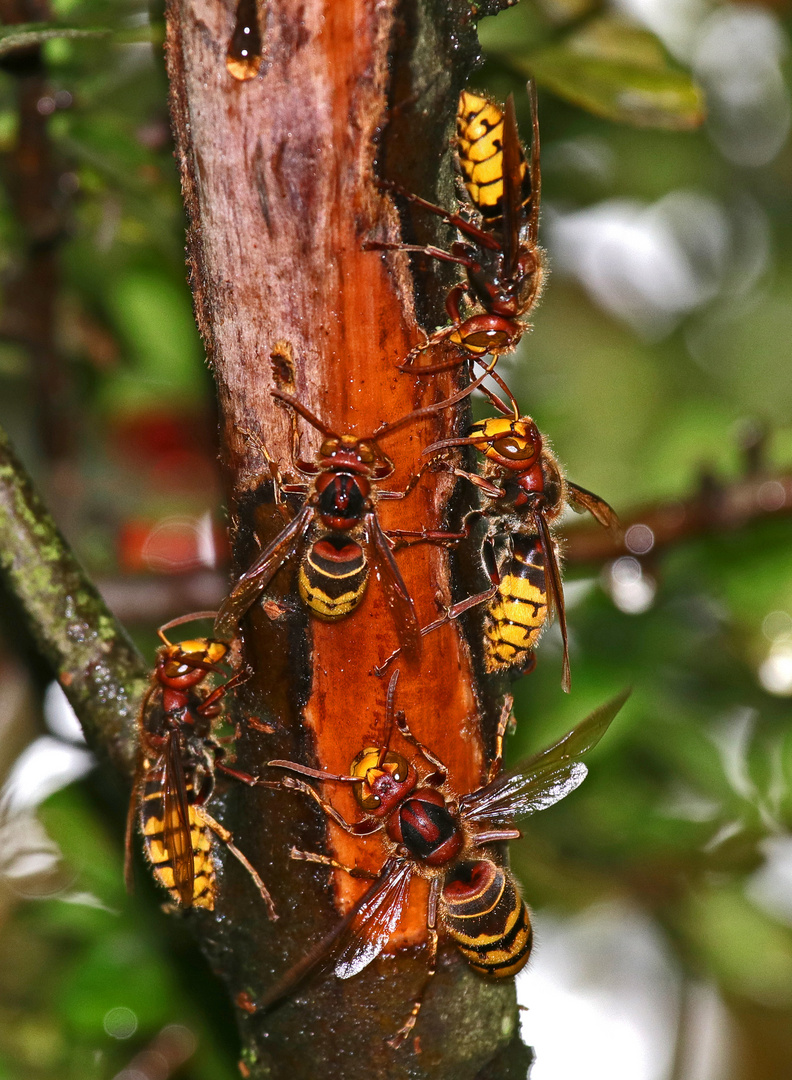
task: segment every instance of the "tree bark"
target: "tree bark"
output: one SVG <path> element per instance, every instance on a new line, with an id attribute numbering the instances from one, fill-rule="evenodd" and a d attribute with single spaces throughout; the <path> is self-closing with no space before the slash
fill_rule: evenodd
<path id="1" fill-rule="evenodd" d="M 264 11 L 265 54 L 259 77 L 241 83 L 228 75 L 224 59 L 236 18 L 233 0 L 169 0 L 167 45 L 172 111 L 188 220 L 188 257 L 198 322 L 217 381 L 236 570 L 244 570 L 282 526 L 262 448 L 292 476 L 290 417 L 270 396 L 275 387 L 293 394 L 334 430 L 365 436 L 381 424 L 446 397 L 462 384 L 460 370 L 420 380 L 397 369 L 422 332 L 443 320 L 442 299 L 452 276 L 435 268 L 414 287 L 407 255 L 364 251 L 367 238 L 399 239 L 399 214 L 374 183 L 379 174 L 449 206 L 452 190 L 450 140 L 456 101 L 478 53 L 469 7 L 438 0 L 279 0 Z M 367 885 L 288 858 L 291 845 L 329 853 L 342 862 L 378 870 L 384 855 L 377 839 L 352 840 L 299 795 L 233 786 L 223 818 L 272 890 L 281 920 L 269 925 L 263 905 L 245 877 L 229 865 L 215 914 L 193 913 L 213 964 L 237 999 L 244 1045 L 242 1073 L 253 1077 L 383 1077 L 524 1077 L 530 1056 L 519 1041 L 513 984 L 495 985 L 473 974 L 455 950 L 446 948 L 413 1039 L 396 1052 L 384 1043 L 403 1023 L 426 972 L 426 883 L 415 881 L 407 913 L 391 943 L 391 952 L 346 982 L 326 972 L 308 981 L 279 1009 L 264 1015 L 256 1004 L 271 985 L 336 923 Z M 275 576 L 267 595 L 282 600 L 285 613 L 272 620 L 258 603 L 243 623 L 245 655 L 255 674 L 239 693 L 238 766 L 260 776 L 270 758 L 289 758 L 342 774 L 363 747 L 384 741 L 386 681 L 371 672 L 400 642 L 378 575 L 374 572 L 361 608 L 337 625 L 309 619 L 294 594 L 294 559 Z M 425 639 L 419 663 L 401 662 L 397 699 L 415 733 L 447 764 L 453 785 L 461 794 L 483 782 L 504 686 L 477 680 L 458 625 L 447 625 Z M 401 490 L 420 466 L 423 447 L 465 425 L 464 405 L 388 433 L 381 446 L 397 466 L 386 487 Z M 396 554 L 423 626 L 437 617 L 437 592 L 448 602 L 454 592 L 444 549 L 423 543 Z M 430 471 L 405 501 L 380 504 L 383 528 L 442 527 L 453 486 L 447 473 Z M 424 216 L 411 221 L 409 240 L 450 242 L 449 232 Z M 327 786 L 324 793 L 348 819 L 357 816 L 351 792 Z M 312 458 L 321 437 L 300 420 L 302 458 Z M 276 729 L 271 737 L 244 724 L 252 713 Z"/>

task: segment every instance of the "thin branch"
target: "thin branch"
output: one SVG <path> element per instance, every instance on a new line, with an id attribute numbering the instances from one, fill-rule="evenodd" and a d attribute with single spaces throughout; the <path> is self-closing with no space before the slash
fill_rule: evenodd
<path id="1" fill-rule="evenodd" d="M 695 1004 L 695 987 L 692 977 L 687 971 L 683 971 L 679 989 L 679 995 L 677 1017 L 677 1025 L 675 1034 L 672 1059 L 669 1065 L 667 1080 L 683 1080 L 688 1072 L 690 1062 L 691 1046 L 696 1037 L 694 1010 Z"/>
<path id="2" fill-rule="evenodd" d="M 624 537 L 619 539 L 598 528 L 584 527 L 569 530 L 564 548 L 566 564 L 584 564 L 608 561 L 625 554 L 645 555 L 704 536 L 735 531 L 765 519 L 792 514 L 792 474 L 771 475 L 758 473 L 729 484 L 723 484 L 711 477 L 704 477 L 697 492 L 687 498 L 652 504 L 623 517 Z"/>
<path id="3" fill-rule="evenodd" d="M 136 719 L 138 704 L 148 682 L 145 664 L 83 571 L 33 487 L 32 482 L 17 459 L 4 432 L 0 431 L 0 574 L 22 609 L 39 649 L 51 665 L 78 716 L 89 744 L 108 757 L 121 772 L 132 775 L 136 757 Z"/>
<path id="4" fill-rule="evenodd" d="M 401 224 L 396 206 L 374 183 L 378 175 L 445 203 L 453 196 L 449 141 L 458 93 L 468 78 L 478 50 L 470 5 L 464 0 L 290 0 L 266 5 L 265 52 L 258 78 L 236 81 L 225 66 L 236 4 L 168 0 L 166 50 L 176 144 L 188 220 L 188 255 L 197 319 L 217 383 L 236 575 L 284 528 L 272 495 L 270 460 L 293 476 L 291 420 L 271 391 L 292 395 L 328 428 L 362 435 L 452 395 L 462 387 L 463 371 L 445 372 L 430 384 L 398 369 L 422 336 L 421 326 L 436 327 L 453 273 L 415 272 L 405 251 L 384 255 L 365 248 L 371 238 L 451 243 L 450 228 L 417 213 Z M 369 965 L 354 978 L 316 977 L 270 1012 L 254 1007 L 283 974 L 330 931 L 366 886 L 339 873 L 328 888 L 327 874 L 287 857 L 294 843 L 376 874 L 386 855 L 378 838 L 352 838 L 288 792 L 231 790 L 226 821 L 246 854 L 271 885 L 280 920 L 274 927 L 243 889 L 225 888 L 202 941 L 237 1002 L 241 990 L 255 1011 L 240 1008 L 245 1076 L 295 1079 L 343 1072 L 345 1080 L 403 1077 L 472 1080 L 518 1029 L 513 985 L 483 980 L 447 945 L 411 1045 L 395 1053 L 384 1040 L 399 1030 L 426 975 L 427 883 L 415 880 L 388 959 Z M 259 777 L 271 758 L 285 758 L 343 774 L 363 747 L 383 738 L 385 684 L 371 672 L 401 639 L 400 623 L 410 620 L 391 592 L 393 576 L 376 545 L 369 545 L 370 582 L 355 611 L 338 624 L 309 616 L 305 604 L 294 600 L 297 551 L 266 586 L 269 599 L 284 602 L 281 615 L 254 604 L 243 621 L 244 657 L 253 674 L 236 696 L 240 726 L 235 748 L 240 768 Z M 456 791 L 472 791 L 485 771 L 499 712 L 499 687 L 475 688 L 471 662 L 453 626 L 424 641 L 420 662 L 404 662 L 398 706 L 448 768 Z M 382 449 L 395 466 L 387 489 L 403 492 L 422 465 L 422 447 L 456 433 L 467 422 L 467 403 L 386 432 Z M 376 510 L 383 528 L 439 528 L 454 484 L 448 473 L 427 472 L 406 500 L 383 500 Z M 422 625 L 437 616 L 436 591 L 450 596 L 449 556 L 436 544 L 399 552 L 398 567 Z M 317 435 L 300 420 L 303 457 L 317 452 Z M 333 802 L 348 817 L 356 812 L 353 792 L 338 791 Z M 243 720 L 252 713 L 274 728 L 266 740 Z"/>

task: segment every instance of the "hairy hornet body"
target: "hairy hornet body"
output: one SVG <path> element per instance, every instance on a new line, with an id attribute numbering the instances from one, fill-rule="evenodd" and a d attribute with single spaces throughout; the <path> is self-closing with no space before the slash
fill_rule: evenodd
<path id="1" fill-rule="evenodd" d="M 393 473 L 395 467 L 373 438 L 363 439 L 350 434 L 336 435 L 296 399 L 277 391 L 272 394 L 326 436 L 313 463 L 295 459 L 294 466 L 306 481 L 283 483 L 277 469 L 272 465 L 277 500 L 284 513 L 289 513 L 281 494 L 301 496 L 303 503 L 292 519 L 240 577 L 221 606 L 215 622 L 215 633 L 220 640 L 235 637 L 239 621 L 262 593 L 283 564 L 294 557 L 298 558 L 298 589 L 302 601 L 314 617 L 333 623 L 354 613 L 364 597 L 373 563 L 382 567 L 381 577 L 398 625 L 401 640 L 408 648 L 417 649 L 420 639 L 414 607 L 377 516 L 377 501 L 403 498 L 418 479 L 417 475 L 404 492 L 383 491 L 378 485 Z"/>
<path id="2" fill-rule="evenodd" d="M 464 254 L 473 261 L 466 268 L 468 298 L 473 298 L 482 309 L 460 323 L 458 304 L 465 292 L 451 295 L 449 313 L 458 326 L 448 337 L 475 356 L 508 351 L 515 347 L 525 328 L 523 321 L 538 300 L 543 281 L 543 256 L 536 244 L 536 223 L 530 215 L 535 202 L 537 220 L 539 194 L 538 129 L 535 124 L 534 138 L 536 155 L 535 166 L 529 169 L 517 132 L 512 99 L 504 110 L 491 100 L 464 90 L 459 97 L 457 116 L 457 160 L 470 201 L 481 218 L 481 228 L 498 242 L 497 249 L 467 245 Z"/>
<path id="3" fill-rule="evenodd" d="M 299 593 L 304 602 L 315 617 L 328 622 L 336 621 L 352 613 L 360 603 L 364 595 L 369 577 L 369 565 L 365 550 L 358 541 L 348 534 L 340 536 L 329 534 L 313 543 L 306 551 L 300 565 L 298 580 Z"/>
<path id="4" fill-rule="evenodd" d="M 529 417 L 522 417 L 516 420 L 492 419 L 479 422 L 471 428 L 470 438 L 486 440 L 491 446 L 484 453 L 481 475 L 503 494 L 485 496 L 483 510 L 488 523 L 488 534 L 484 550 L 485 566 L 497 591 L 488 604 L 484 627 L 485 639 L 484 658 L 486 670 L 490 672 L 511 669 L 521 670 L 531 666 L 533 654 L 552 610 L 553 594 L 549 575 L 560 572 L 559 548 L 555 538 L 537 530 L 529 515 L 538 509 L 548 527 L 556 521 L 567 504 L 569 487 L 559 464 Z M 515 459 L 524 450 L 528 454 L 519 468 L 512 467 Z M 496 554 L 496 543 L 501 546 L 500 559 Z M 537 457 L 532 457 L 535 446 L 540 448 Z M 549 555 L 545 555 L 545 541 L 549 547 Z"/>
<path id="5" fill-rule="evenodd" d="M 426 918 L 430 947 L 428 981 L 435 972 L 439 932 L 446 934 L 479 973 L 496 978 L 511 977 L 527 963 L 533 942 L 530 915 L 512 875 L 491 849 L 492 844 L 521 836 L 514 820 L 557 802 L 583 782 L 587 769 L 578 758 L 597 743 L 628 695 L 622 695 L 596 711 L 552 747 L 511 772 L 500 773 L 503 739 L 513 703 L 507 698 L 498 727 L 496 756 L 485 785 L 461 797 L 448 785 L 446 767 L 411 733 L 403 713 L 392 714 L 398 670 L 389 683 L 386 729 L 390 733 L 393 720 L 404 740 L 412 745 L 428 771 L 420 775 L 415 762 L 389 749 L 388 745 L 366 747 L 352 762 L 348 776 L 329 774 L 287 761 L 272 761 L 268 764 L 291 772 L 282 785 L 309 795 L 337 825 L 358 838 L 380 833 L 388 856 L 370 888 L 323 943 L 295 966 L 273 990 L 264 1003 L 268 1008 L 286 996 L 316 967 L 332 959 L 337 977 L 350 978 L 359 972 L 384 950 L 409 898 L 411 880 L 417 875 L 428 879 L 430 887 Z M 301 777 L 354 784 L 355 797 L 365 817 L 350 824 Z M 293 850 L 292 857 L 343 870 L 358 876 L 374 876 L 340 864 L 325 856 Z M 414 1027 L 423 1000 L 424 986 L 404 1026 L 389 1043 L 398 1046 Z"/>
<path id="6" fill-rule="evenodd" d="M 443 440 L 425 449 L 427 455 L 453 446 L 471 445 L 484 456 L 477 474 L 457 469 L 453 472 L 470 480 L 481 492 L 481 508 L 474 513 L 484 516 L 488 526 L 483 549 L 484 564 L 492 583 L 490 590 L 457 606 L 464 611 L 478 602 L 486 602 L 484 657 L 486 671 L 529 670 L 533 662 L 533 650 L 550 616 L 557 613 L 563 641 L 563 687 L 568 691 L 570 682 L 567 633 L 558 544 L 551 530 L 568 506 L 579 512 L 588 511 L 604 527 L 618 530 L 618 517 L 603 499 L 567 480 L 562 469 L 533 420 L 521 415 L 512 397 L 512 415 L 483 420 L 473 424 L 467 437 Z M 491 393 L 489 397 L 506 412 L 507 408 Z"/>
<path id="7" fill-rule="evenodd" d="M 504 177 L 504 113 L 502 108 L 487 98 L 463 89 L 459 98 L 456 121 L 456 146 L 458 163 L 470 201 L 486 222 L 499 222 L 503 219 L 505 190 Z M 522 147 L 518 144 L 518 174 L 522 208 L 529 206 L 532 195 L 531 177 Z"/>
<path id="8" fill-rule="evenodd" d="M 544 552 L 538 537 L 517 534 L 504 537 L 503 552 L 497 566 L 497 592 L 488 605 L 484 626 L 485 643 L 484 656 L 486 670 L 490 672 L 513 669 L 525 669 L 529 664 L 547 622 L 548 612 L 547 580 Z"/>
<path id="9" fill-rule="evenodd" d="M 298 585 L 301 598 L 314 616 L 326 621 L 336 621 L 352 613 L 362 601 L 370 576 L 367 552 L 372 540 L 364 520 L 375 511 L 370 480 L 383 478 L 390 473 L 383 467 L 381 476 L 368 466 L 378 458 L 384 467 L 385 461 L 377 447 L 349 436 L 342 436 L 337 449 L 329 439 L 323 444 L 316 464 L 323 470 L 316 479 L 313 492 L 309 497 L 316 507 L 314 530 L 318 538 L 307 544 L 299 566 Z"/>
<path id="10" fill-rule="evenodd" d="M 517 974 L 528 962 L 533 944 L 533 932 L 530 914 L 513 877 L 507 869 L 490 860 L 478 860 L 459 864 L 447 876 L 442 890 L 443 908 L 443 923 L 447 933 L 473 969 L 483 975 L 495 978 L 506 978 Z"/>
<path id="11" fill-rule="evenodd" d="M 150 688 L 144 700 L 139 720 L 140 758 L 127 821 L 126 874 L 128 888 L 132 881 L 132 839 L 136 817 L 146 855 L 156 879 L 168 890 L 176 904 L 184 908 L 197 907 L 214 910 L 216 895 L 216 864 L 214 838 L 218 838 L 249 872 L 267 905 L 271 919 L 275 917 L 271 898 L 259 875 L 234 845 L 232 835 L 209 815 L 205 807 L 213 793 L 216 768 L 252 784 L 255 780 L 220 763 L 225 752 L 212 731 L 223 710 L 222 699 L 228 690 L 244 676 L 238 670 L 213 690 L 208 684 L 210 674 L 223 671 L 220 665 L 227 662 L 229 645 L 204 637 L 171 644 L 162 631 L 185 620 L 176 620 L 159 631 L 164 644 L 159 650 Z"/>
<path id="12" fill-rule="evenodd" d="M 142 783 L 138 808 L 139 826 L 146 856 L 159 883 L 167 889 L 176 903 L 182 906 L 214 909 L 216 886 L 216 865 L 211 831 L 198 809 L 210 798 L 214 784 L 213 742 L 208 734 L 201 736 L 168 722 L 165 711 L 150 707 L 144 722 L 147 744 L 142 764 Z M 174 774 L 181 769 L 183 786 L 179 792 L 173 791 L 177 781 Z M 183 791 L 183 803 L 179 807 L 178 798 Z"/>
<path id="13" fill-rule="evenodd" d="M 457 161 L 475 221 L 449 212 L 384 180 L 381 187 L 394 191 L 416 205 L 449 221 L 464 238 L 452 244 L 450 250 L 397 243 L 368 242 L 367 248 L 415 251 L 442 261 L 456 263 L 464 269 L 465 279 L 450 289 L 445 306 L 452 324 L 439 330 L 407 356 L 402 366 L 423 374 L 439 371 L 453 364 L 413 365 L 417 354 L 448 339 L 463 350 L 466 357 L 477 359 L 490 352 L 494 357 L 514 349 L 528 326 L 527 318 L 540 296 L 544 279 L 544 256 L 537 243 L 540 194 L 539 134 L 534 85 L 529 83 L 532 113 L 532 139 L 530 163 L 520 143 L 513 98 L 509 97 L 504 108 L 487 98 L 464 90 L 460 96 L 456 124 Z M 463 315 L 460 306 L 464 300 L 468 309 Z"/>

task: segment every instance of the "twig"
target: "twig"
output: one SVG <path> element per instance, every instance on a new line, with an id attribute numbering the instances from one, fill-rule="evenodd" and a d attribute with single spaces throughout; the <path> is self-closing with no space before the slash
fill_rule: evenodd
<path id="1" fill-rule="evenodd" d="M 119 770 L 130 776 L 134 769 L 136 753 L 135 721 L 139 702 L 148 682 L 144 662 L 83 571 L 43 505 L 22 465 L 16 458 L 4 432 L 0 431 L 0 573 L 24 612 L 36 643 L 56 674 L 80 720 L 89 745 L 106 755 Z"/>
<path id="2" fill-rule="evenodd" d="M 586 527 L 567 530 L 564 557 L 567 564 L 604 562 L 624 554 L 645 555 L 701 536 L 734 531 L 766 518 L 792 515 L 792 474 L 750 476 L 730 484 L 723 484 L 710 477 L 704 479 L 695 494 L 687 498 L 648 505 L 623 519 L 624 537 L 621 541 L 601 529 Z"/>

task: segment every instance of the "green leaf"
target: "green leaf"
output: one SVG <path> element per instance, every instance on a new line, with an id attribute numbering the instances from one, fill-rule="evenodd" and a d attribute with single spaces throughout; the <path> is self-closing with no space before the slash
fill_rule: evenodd
<path id="1" fill-rule="evenodd" d="M 104 28 L 80 28 L 59 26 L 54 24 L 36 23 L 29 23 L 0 27 L 0 56 L 6 55 L 17 50 L 39 45 L 51 40 L 62 39 L 94 38 L 109 34 L 111 30 Z"/>
<path id="2" fill-rule="evenodd" d="M 792 936 L 788 927 L 782 925 L 751 904 L 738 885 L 729 889 L 721 888 L 691 896 L 688 903 L 685 930 L 700 960 L 728 991 L 767 1005 L 788 1006 L 792 999 Z"/>
<path id="3" fill-rule="evenodd" d="M 558 95 L 604 118 L 637 126 L 689 130 L 700 125 L 705 117 L 703 93 L 688 73 L 671 67 L 660 44 L 652 34 L 614 18 L 602 17 L 591 22 L 565 39 L 561 44 L 538 50 L 525 57 L 510 57 L 510 63 Z"/>
<path id="4" fill-rule="evenodd" d="M 102 827 L 78 786 L 70 785 L 49 797 L 39 808 L 38 815 L 45 829 L 58 846 L 66 863 L 74 875 L 74 890 L 94 893 L 102 903 L 114 908 L 122 906 L 126 896 L 123 878 L 123 866 L 120 852 L 107 830 Z M 75 917 L 79 919 L 82 914 L 75 908 Z"/>
<path id="5" fill-rule="evenodd" d="M 58 1012 L 68 1024 L 71 1037 L 87 1038 L 101 1030 L 103 1017 L 109 1009 L 120 1007 L 131 1010 L 140 1026 L 146 1030 L 156 1029 L 178 1000 L 171 973 L 145 938 L 133 930 L 119 926 L 106 932 L 80 950 L 80 963 L 65 973 L 58 986 Z"/>

